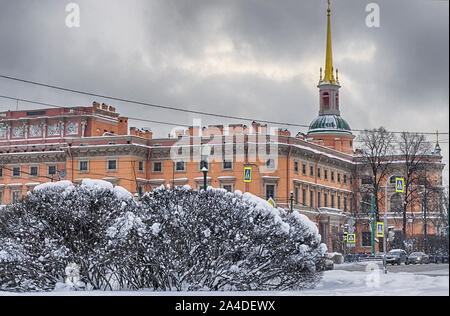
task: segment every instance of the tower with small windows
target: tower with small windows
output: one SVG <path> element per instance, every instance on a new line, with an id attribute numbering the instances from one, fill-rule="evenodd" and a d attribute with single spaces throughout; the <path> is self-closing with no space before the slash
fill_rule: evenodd
<path id="1" fill-rule="evenodd" d="M 319 93 L 319 105 L 320 103 L 319 115 L 310 125 L 308 133 L 308 138 L 317 143 L 330 148 L 350 154 L 353 153 L 353 142 L 354 136 L 348 123 L 341 117 L 339 97 L 339 90 L 341 87 L 339 81 L 339 74 L 338 69 L 334 70 L 333 63 L 332 48 L 331 25 L 331 14 L 330 3 L 328 0 L 327 19 L 327 34 L 325 72 L 321 67 L 320 72 L 320 77 L 318 85 Z"/>

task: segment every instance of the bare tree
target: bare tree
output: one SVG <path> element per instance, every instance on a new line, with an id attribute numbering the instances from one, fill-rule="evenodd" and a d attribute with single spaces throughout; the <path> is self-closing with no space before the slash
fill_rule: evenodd
<path id="1" fill-rule="evenodd" d="M 402 173 L 404 177 L 404 190 L 402 208 L 402 226 L 403 238 L 406 238 L 407 220 L 407 209 L 413 207 L 419 197 L 418 193 L 423 191 L 423 188 L 430 185 L 427 173 L 427 161 L 431 152 L 431 146 L 423 134 L 404 132 L 400 134 L 399 145 L 399 154 L 401 158 Z M 426 235 L 426 224 L 424 232 Z"/>
<path id="2" fill-rule="evenodd" d="M 361 188 L 362 193 L 368 193 L 373 195 L 375 199 L 375 217 L 378 222 L 380 219 L 379 213 L 380 207 L 380 201 L 382 198 L 378 195 L 383 193 L 382 186 L 384 180 L 390 173 L 394 156 L 394 147 L 393 145 L 396 140 L 393 133 L 387 131 L 384 127 L 372 130 L 365 130 L 360 136 L 361 148 L 359 149 L 364 164 L 363 169 L 368 168 L 371 172 L 371 180 L 366 183 Z"/>

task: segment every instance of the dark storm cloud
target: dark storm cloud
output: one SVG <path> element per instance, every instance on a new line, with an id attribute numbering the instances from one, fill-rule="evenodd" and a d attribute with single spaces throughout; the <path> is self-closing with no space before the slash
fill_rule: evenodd
<path id="1" fill-rule="evenodd" d="M 326 1 L 308 0 L 134 0 L 130 1 L 108 0 L 73 0 L 81 7 L 81 28 L 65 27 L 65 7 L 70 1 L 45 0 L 41 1 L 0 0 L 0 73 L 119 97 L 222 113 L 303 124 L 308 124 L 318 113 L 317 83 L 320 67 L 324 67 L 326 20 Z M 340 70 L 342 114 L 354 128 L 373 128 L 382 125 L 392 130 L 448 131 L 448 1 L 416 0 L 377 0 L 370 1 L 332 0 L 333 48 L 335 66 Z M 64 105 L 89 105 L 93 98 L 21 84 L 0 79 L 0 93 Z M 190 124 L 192 116 L 126 104 L 115 104 L 123 115 Z M 365 7 L 370 2 L 378 3 L 381 10 L 381 28 L 367 28 Z M 156 136 L 165 136 L 172 127 L 153 125 Z M 0 99 L 0 110 L 15 109 L 16 103 Z M 204 124 L 229 123 L 220 119 L 203 117 Z M 134 122 L 136 126 L 152 125 Z M 19 104 L 23 107 L 34 107 L 29 104 Z M 294 134 L 300 129 L 289 128 Z M 448 147 L 444 147 L 447 156 Z"/>

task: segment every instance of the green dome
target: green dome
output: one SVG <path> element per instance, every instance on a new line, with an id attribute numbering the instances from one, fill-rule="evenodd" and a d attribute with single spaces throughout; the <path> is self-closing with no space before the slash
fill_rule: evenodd
<path id="1" fill-rule="evenodd" d="M 349 125 L 343 118 L 338 115 L 321 115 L 315 119 L 310 125 L 308 134 L 321 133 L 339 133 L 352 134 L 351 129 Z"/>

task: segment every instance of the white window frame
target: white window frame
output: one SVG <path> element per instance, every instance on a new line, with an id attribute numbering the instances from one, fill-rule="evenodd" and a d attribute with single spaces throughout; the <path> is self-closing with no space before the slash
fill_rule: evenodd
<path id="1" fill-rule="evenodd" d="M 174 163 L 175 173 L 185 173 L 186 171 L 186 161 L 182 160 L 178 161 L 175 161 Z M 183 163 L 183 170 L 178 170 L 178 163 Z"/>
<path id="2" fill-rule="evenodd" d="M 16 190 L 11 190 L 11 204 L 12 204 L 16 203 L 20 201 L 22 197 L 22 191 Z M 18 196 L 15 195 L 17 194 Z"/>
<path id="3" fill-rule="evenodd" d="M 221 186 L 221 188 L 226 190 L 225 187 L 226 186 L 231 186 L 231 190 L 229 191 L 227 189 L 227 192 L 231 192 L 232 194 L 234 191 L 234 184 L 232 183 L 222 183 Z"/>
<path id="4" fill-rule="evenodd" d="M 29 177 L 31 178 L 35 178 L 39 177 L 39 165 L 30 165 L 29 168 Z M 35 175 L 32 174 L 32 168 L 37 168 L 37 174 Z"/>
<path id="5" fill-rule="evenodd" d="M 57 176 L 58 172 L 58 166 L 55 164 L 50 164 L 48 165 L 47 166 L 47 176 L 51 177 L 53 176 Z M 50 174 L 50 169 L 51 167 L 55 167 L 55 172 L 54 174 Z"/>
<path id="6" fill-rule="evenodd" d="M 106 171 L 109 172 L 117 172 L 118 170 L 118 159 L 116 158 L 108 158 L 106 162 Z M 113 169 L 110 169 L 110 164 L 108 164 L 112 161 L 115 161 L 116 166 L 115 167 L 117 168 Z"/>
<path id="7" fill-rule="evenodd" d="M 153 161 L 152 164 L 152 174 L 159 174 L 163 173 L 163 161 Z M 161 165 L 161 170 L 159 171 L 155 171 L 155 164 L 158 163 Z"/>
<path id="8" fill-rule="evenodd" d="M 139 160 L 138 163 L 138 172 L 140 173 L 144 173 L 145 171 L 145 161 L 143 160 Z M 142 163 L 142 168 L 140 168 L 140 167 Z"/>
<path id="9" fill-rule="evenodd" d="M 22 173 L 21 166 L 13 166 L 11 169 L 11 178 L 21 178 Z M 14 171 L 17 167 L 19 170 L 19 175 L 14 175 Z"/>
<path id="10" fill-rule="evenodd" d="M 79 160 L 78 163 L 78 173 L 89 173 L 90 167 L 90 161 L 88 160 Z M 81 164 L 83 163 L 87 163 L 87 170 L 81 170 Z"/>
<path id="11" fill-rule="evenodd" d="M 225 159 L 223 160 L 222 161 L 222 170 L 225 171 L 230 171 L 234 170 L 234 163 L 232 159 L 231 160 Z M 231 168 L 225 168 L 225 164 L 226 162 L 229 163 L 231 163 Z"/>

